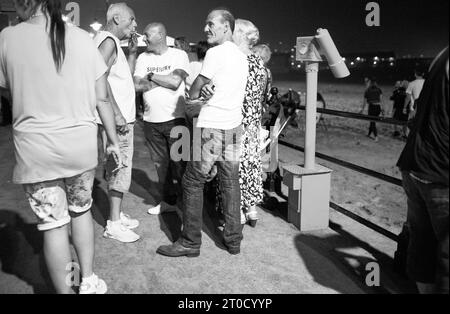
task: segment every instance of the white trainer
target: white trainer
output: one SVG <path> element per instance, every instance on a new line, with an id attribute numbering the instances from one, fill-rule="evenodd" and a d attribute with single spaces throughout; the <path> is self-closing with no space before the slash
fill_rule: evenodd
<path id="1" fill-rule="evenodd" d="M 138 227 L 139 225 L 139 221 L 136 219 L 132 219 L 129 215 L 125 214 L 122 212 L 120 212 L 120 220 L 125 227 L 129 229 L 134 229 Z"/>
<path id="2" fill-rule="evenodd" d="M 136 234 L 136 233 L 124 226 L 120 220 L 115 222 L 109 221 L 107 221 L 107 225 L 104 232 L 103 236 L 106 238 L 109 238 L 117 240 L 124 243 L 130 243 L 135 242 L 140 239 L 140 236 Z"/>
<path id="3" fill-rule="evenodd" d="M 247 217 L 245 213 L 243 213 L 242 209 L 240 212 L 241 222 L 242 226 L 243 225 L 247 223 Z"/>
<path id="4" fill-rule="evenodd" d="M 175 212 L 176 212 L 178 208 L 177 207 L 176 205 L 170 205 L 164 202 L 161 202 L 161 203 L 155 206 L 148 209 L 148 214 L 153 215 L 158 215 L 162 213 Z"/>
<path id="5" fill-rule="evenodd" d="M 80 294 L 105 294 L 107 291 L 107 286 L 104 280 L 100 279 L 99 279 L 97 275 L 94 274 L 88 278 L 83 278 L 80 286 L 79 293 Z"/>

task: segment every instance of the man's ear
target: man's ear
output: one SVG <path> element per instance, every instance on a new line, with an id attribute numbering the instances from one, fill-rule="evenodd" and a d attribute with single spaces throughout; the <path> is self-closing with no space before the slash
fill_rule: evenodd
<path id="1" fill-rule="evenodd" d="M 232 33 L 230 24 L 227 20 L 225 23 L 225 28 L 226 32 L 230 31 Z"/>
<path id="2" fill-rule="evenodd" d="M 114 14 L 113 20 L 116 25 L 119 25 L 120 23 L 120 19 L 121 21 L 120 15 L 116 14 L 115 16 Z"/>

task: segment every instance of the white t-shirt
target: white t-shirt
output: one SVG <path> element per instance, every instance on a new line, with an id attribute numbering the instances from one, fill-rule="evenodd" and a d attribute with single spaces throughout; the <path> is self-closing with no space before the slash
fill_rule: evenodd
<path id="1" fill-rule="evenodd" d="M 109 72 L 108 79 L 114 99 L 127 123 L 131 123 L 135 122 L 136 115 L 135 94 L 135 87 L 131 71 L 126 57 L 120 45 L 120 40 L 109 32 L 101 31 L 95 36 L 94 41 L 98 48 L 107 38 L 112 38 L 116 45 L 117 57 Z M 101 123 L 100 119 L 97 114 L 97 122 Z"/>
<path id="2" fill-rule="evenodd" d="M 189 65 L 189 73 L 188 71 L 189 76 L 186 79 L 186 89 L 189 93 L 189 91 L 193 83 L 200 73 L 200 70 L 201 72 L 203 62 L 197 61 L 191 61 Z"/>
<path id="3" fill-rule="evenodd" d="M 170 121 L 179 118 L 185 118 L 185 83 L 184 80 L 176 91 L 171 89 L 159 86 L 143 94 L 145 108 L 143 120 L 147 122 L 158 123 Z M 145 52 L 138 56 L 134 75 L 139 78 L 145 78 L 151 72 L 161 75 L 167 75 L 178 69 L 188 73 L 189 69 L 189 61 L 186 52 L 173 48 L 169 48 L 166 52 L 161 55 Z"/>
<path id="4" fill-rule="evenodd" d="M 249 73 L 247 57 L 234 43 L 228 41 L 220 45 L 209 49 L 205 57 L 201 71 L 201 75 L 211 80 L 211 82 L 215 87 L 215 92 L 212 98 L 202 108 L 200 112 L 197 124 L 198 128 L 210 128 L 226 130 L 232 129 L 238 127 L 242 122 L 242 108 L 246 90 L 247 78 Z"/>
<path id="5" fill-rule="evenodd" d="M 423 79 L 417 79 L 412 82 L 409 83 L 406 93 L 412 96 L 412 101 L 411 106 L 414 106 L 414 103 L 419 99 L 425 80 Z"/>
<path id="6" fill-rule="evenodd" d="M 106 73 L 107 68 L 100 53 L 88 33 L 76 27 L 67 27 L 66 36 L 66 56 L 59 74 L 56 69 L 50 46 L 49 37 L 44 25 L 22 23 L 3 30 L 0 35 L 0 86 L 10 88 L 13 101 L 13 133 L 16 162 L 13 175 L 13 182 L 19 184 L 35 183 L 76 176 L 97 166 L 97 125 L 95 121 L 96 101 L 95 81 Z"/>

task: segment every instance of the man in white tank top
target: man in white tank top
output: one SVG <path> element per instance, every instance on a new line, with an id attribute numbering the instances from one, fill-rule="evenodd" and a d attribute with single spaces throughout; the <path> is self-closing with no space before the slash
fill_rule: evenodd
<path id="1" fill-rule="evenodd" d="M 104 237 L 115 239 L 124 243 L 136 242 L 141 237 L 131 230 L 135 228 L 140 224 L 137 220 L 131 218 L 122 212 L 123 195 L 128 192 L 131 184 L 134 126 L 136 113 L 135 102 L 135 88 L 132 76 L 135 66 L 137 51 L 137 43 L 134 37 L 135 30 L 137 26 L 133 10 L 124 3 L 117 3 L 110 6 L 107 13 L 107 23 L 105 31 L 98 32 L 94 40 L 108 67 L 108 92 L 115 116 L 115 120 L 117 127 L 117 133 L 120 143 L 120 147 L 123 165 L 116 165 L 110 160 L 106 161 L 105 168 L 108 185 L 108 196 L 110 208 L 110 216 L 105 229 Z M 126 39 L 130 41 L 128 60 L 121 48 L 120 41 Z"/>

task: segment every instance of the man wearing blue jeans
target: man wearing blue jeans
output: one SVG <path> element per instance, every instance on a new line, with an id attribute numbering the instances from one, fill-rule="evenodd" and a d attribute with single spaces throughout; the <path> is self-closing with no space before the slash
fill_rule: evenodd
<path id="1" fill-rule="evenodd" d="M 416 282 L 419 292 L 424 294 L 435 293 L 449 294 L 449 165 L 449 140 L 448 136 L 449 128 L 449 52 L 448 47 L 434 60 L 418 101 L 417 110 L 407 143 L 398 163 L 403 175 L 403 184 L 408 200 L 408 211 L 407 222 L 410 236 L 407 257 L 407 275 Z"/>
<path id="2" fill-rule="evenodd" d="M 167 256 L 174 257 L 182 256 L 195 257 L 200 254 L 203 204 L 203 190 L 208 174 L 216 162 L 220 180 L 225 220 L 224 235 L 224 243 L 229 253 L 234 255 L 240 253 L 240 244 L 243 238 L 240 220 L 240 199 L 239 170 L 240 150 L 242 131 L 242 107 L 244 99 L 248 73 L 247 58 L 232 41 L 235 22 L 233 15 L 227 10 L 214 10 L 208 15 L 204 31 L 207 36 L 208 43 L 214 47 L 208 50 L 199 76 L 194 82 L 190 91 L 190 99 L 194 100 L 199 98 L 203 87 L 208 84 L 212 84 L 215 88 L 215 93 L 201 109 L 196 126 L 201 129 L 201 148 L 200 152 L 194 145 L 192 160 L 188 162 L 187 168 L 182 181 L 183 189 L 183 229 L 181 237 L 174 244 L 159 247 L 157 253 Z"/>

